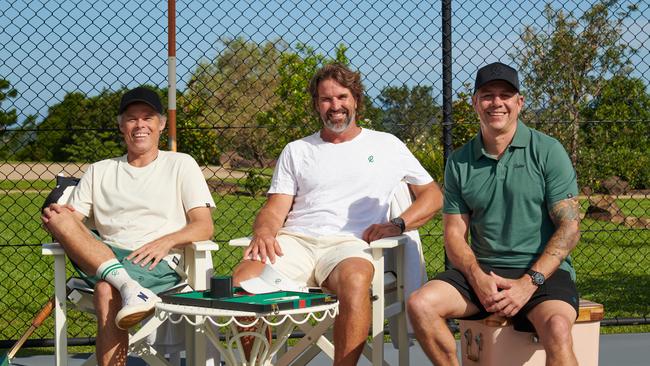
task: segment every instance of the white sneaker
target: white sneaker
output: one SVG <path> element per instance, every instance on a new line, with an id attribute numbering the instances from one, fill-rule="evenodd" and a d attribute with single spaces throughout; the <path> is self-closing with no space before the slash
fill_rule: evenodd
<path id="1" fill-rule="evenodd" d="M 154 313 L 156 303 L 162 300 L 150 290 L 143 287 L 138 284 L 126 283 L 120 290 L 122 298 L 122 308 L 118 313 L 115 320 L 117 327 L 121 329 L 126 330 L 141 322 L 145 318 Z"/>

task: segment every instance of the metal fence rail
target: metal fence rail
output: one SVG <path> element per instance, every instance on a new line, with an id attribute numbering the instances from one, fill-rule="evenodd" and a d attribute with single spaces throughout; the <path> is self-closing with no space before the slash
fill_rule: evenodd
<path id="1" fill-rule="evenodd" d="M 226 245 L 229 238 L 249 234 L 254 215 L 262 204 L 273 162 L 286 142 L 317 130 L 319 124 L 310 113 L 305 84 L 315 67 L 329 60 L 340 60 L 361 71 L 367 96 L 364 126 L 397 134 L 441 184 L 445 153 L 467 141 L 478 129 L 470 98 L 475 69 L 489 62 L 499 61 L 519 67 L 527 106 L 523 121 L 559 139 L 571 155 L 578 171 L 583 209 L 582 240 L 573 254 L 582 295 L 606 305 L 606 318 L 647 319 L 650 315 L 650 274 L 650 109 L 648 47 L 650 11 L 648 3 L 580 1 L 521 4 L 509 1 L 483 2 L 360 1 L 336 2 L 220 2 L 191 0 L 176 4 L 177 149 L 190 154 L 200 162 L 219 207 L 214 213 L 215 239 L 224 248 L 215 255 L 215 272 L 228 275 L 240 256 Z M 53 292 L 51 259 L 40 256 L 40 244 L 51 240 L 40 225 L 39 210 L 58 173 L 80 176 L 89 162 L 123 154 L 115 118 L 122 90 L 145 84 L 167 96 L 167 10 L 163 2 L 148 1 L 103 3 L 82 1 L 0 2 L 0 262 L 0 340 L 17 339 Z M 430 276 L 445 268 L 439 215 L 421 230 Z M 68 335 L 75 338 L 94 337 L 95 328 L 91 316 L 71 311 Z M 53 338 L 51 318 L 32 338 Z M 445 29 L 442 14 L 449 16 Z"/>

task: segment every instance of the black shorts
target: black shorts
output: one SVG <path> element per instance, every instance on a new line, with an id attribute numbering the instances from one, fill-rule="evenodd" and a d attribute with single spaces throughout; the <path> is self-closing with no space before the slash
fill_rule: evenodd
<path id="1" fill-rule="evenodd" d="M 575 283 L 571 278 L 569 272 L 562 270 L 557 270 L 551 277 L 547 278 L 544 284 L 538 288 L 529 300 L 512 319 L 514 328 L 516 330 L 524 332 L 534 332 L 534 328 L 532 324 L 526 316 L 528 312 L 541 302 L 552 300 L 560 300 L 570 304 L 576 311 L 576 318 L 578 314 L 579 304 L 579 296 Z M 443 281 L 448 283 L 458 290 L 458 292 L 480 309 L 478 313 L 461 319 L 474 320 L 483 319 L 491 315 L 483 306 L 478 297 L 462 273 L 456 269 L 450 269 L 437 275 L 434 279 Z M 528 269 L 492 267 L 488 265 L 481 264 L 480 267 L 486 273 L 492 271 L 496 274 L 504 278 L 515 279 L 522 277 Z"/>

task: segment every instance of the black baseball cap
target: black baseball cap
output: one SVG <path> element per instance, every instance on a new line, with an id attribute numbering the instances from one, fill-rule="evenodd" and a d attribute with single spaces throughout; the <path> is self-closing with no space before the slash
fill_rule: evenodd
<path id="1" fill-rule="evenodd" d="M 158 94 L 154 91 L 146 88 L 138 87 L 128 91 L 122 96 L 119 108 L 118 115 L 121 115 L 127 108 L 131 104 L 136 102 L 140 102 L 145 103 L 152 107 L 155 111 L 162 115 L 163 109 L 161 101 Z"/>
<path id="2" fill-rule="evenodd" d="M 507 82 L 515 88 L 518 93 L 519 91 L 519 83 L 517 70 L 505 64 L 499 62 L 495 62 L 479 69 L 476 75 L 474 90 L 474 95 L 483 86 L 491 81 L 500 80 Z"/>

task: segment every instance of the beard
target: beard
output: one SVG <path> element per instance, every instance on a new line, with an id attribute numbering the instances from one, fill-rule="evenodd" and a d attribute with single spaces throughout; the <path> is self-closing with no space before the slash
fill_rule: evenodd
<path id="1" fill-rule="evenodd" d="M 355 112 L 351 113 L 346 109 L 344 109 L 347 117 L 340 123 L 333 122 L 329 117 L 321 118 L 323 122 L 325 128 L 334 133 L 339 134 L 343 132 L 348 128 L 355 117 Z"/>

